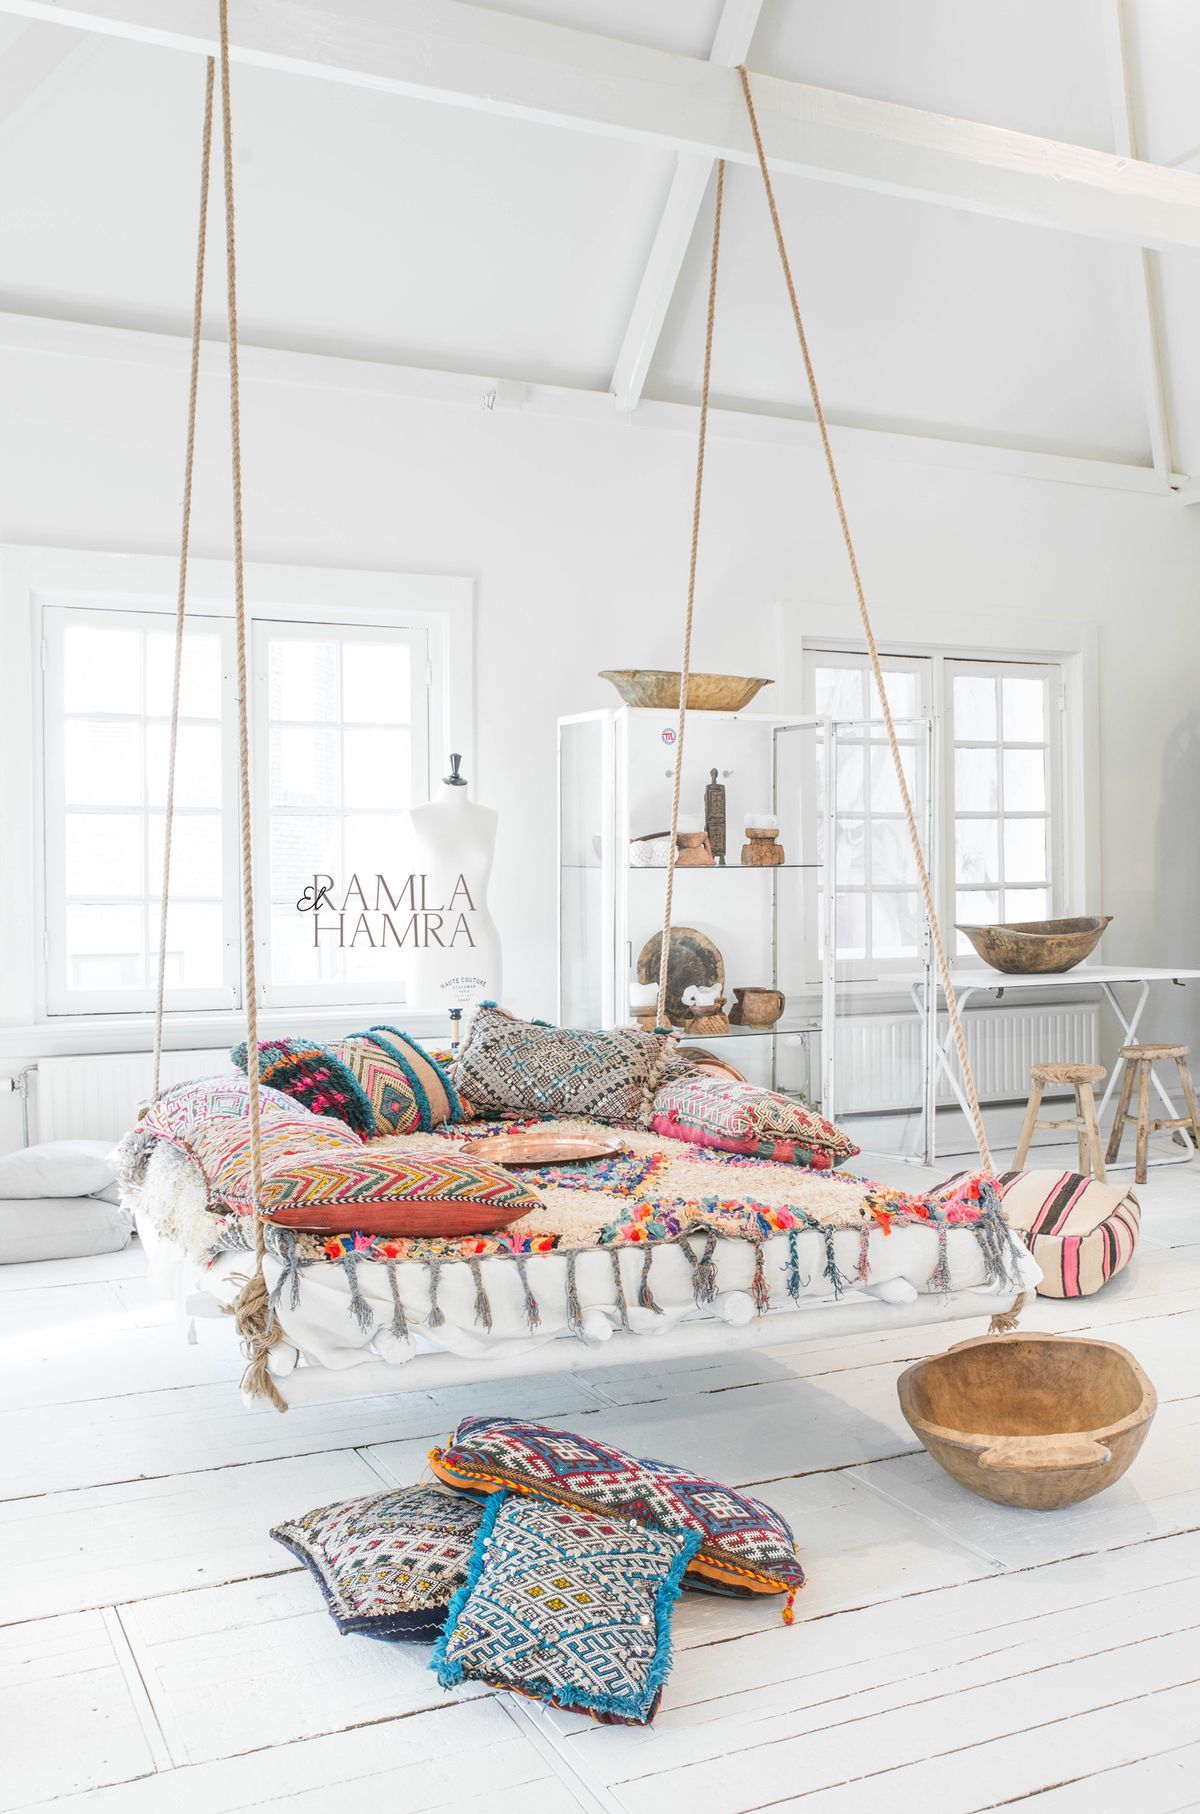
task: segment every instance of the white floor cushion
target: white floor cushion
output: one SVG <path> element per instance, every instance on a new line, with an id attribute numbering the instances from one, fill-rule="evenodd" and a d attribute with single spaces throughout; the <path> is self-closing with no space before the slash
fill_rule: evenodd
<path id="1" fill-rule="evenodd" d="M 132 1215 L 124 1209 L 98 1199 L 87 1197 L 50 1197 L 0 1201 L 0 1265 L 105 1254 L 123 1250 L 132 1236 Z"/>

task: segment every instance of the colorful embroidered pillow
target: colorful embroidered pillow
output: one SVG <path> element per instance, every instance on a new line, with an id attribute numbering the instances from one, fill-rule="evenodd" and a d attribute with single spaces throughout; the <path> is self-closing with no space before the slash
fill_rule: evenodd
<path id="1" fill-rule="evenodd" d="M 736 1082 L 713 1074 L 670 1079 L 656 1092 L 652 1125 L 655 1133 L 707 1147 L 817 1169 L 830 1169 L 861 1150 L 843 1130 L 805 1104 L 752 1083 Z"/>
<path id="2" fill-rule="evenodd" d="M 448 1153 L 408 1155 L 357 1143 L 355 1152 L 312 1151 L 274 1156 L 264 1166 L 259 1212 L 278 1225 L 321 1233 L 358 1232 L 365 1234 L 448 1238 L 487 1233 L 517 1221 L 541 1203 L 519 1176 L 497 1165 Z M 243 1213 L 250 1210 L 251 1187 L 248 1161 L 221 1195 L 224 1206 Z"/>
<path id="3" fill-rule="evenodd" d="M 434 1473 L 447 1484 L 468 1491 L 490 1491 L 502 1487 L 567 1504 L 605 1511 L 674 1533 L 697 1532 L 701 1542 L 689 1566 L 692 1574 L 728 1589 L 789 1595 L 785 1617 L 790 1623 L 792 1600 L 805 1579 L 787 1521 L 766 1505 L 674 1464 L 638 1458 L 597 1440 L 562 1430 L 495 1415 L 462 1418 L 448 1447 L 429 1452 Z"/>
<path id="4" fill-rule="evenodd" d="M 999 1173 L 994 1180 L 1006 1222 L 1032 1252 L 1044 1274 L 1036 1289 L 1039 1296 L 1058 1298 L 1083 1297 L 1096 1292 L 1131 1261 L 1140 1237 L 1140 1205 L 1131 1188 L 1101 1182 L 1080 1174 L 1049 1169 Z M 949 1179 L 932 1194 L 946 1208 L 954 1203 L 978 1174 L 960 1173 Z"/>
<path id="5" fill-rule="evenodd" d="M 382 1026 L 324 1046 L 309 1040 L 291 1039 L 259 1043 L 260 1082 L 288 1094 L 310 1112 L 339 1119 L 366 1138 L 425 1131 L 466 1118 L 452 1079 L 438 1060 L 397 1028 Z M 230 1051 L 231 1061 L 244 1071 L 247 1065 L 245 1041 Z"/>
<path id="6" fill-rule="evenodd" d="M 311 1569 L 341 1634 L 359 1633 L 383 1639 L 433 1640 L 443 1630 L 450 1600 L 464 1583 L 485 1509 L 478 1502 L 431 1487 L 411 1486 L 367 1495 L 314 1509 L 299 1519 L 278 1524 L 269 1534 Z"/>
<path id="7" fill-rule="evenodd" d="M 213 1076 L 184 1081 L 168 1088 L 146 1110 L 139 1125 L 163 1137 L 197 1127 L 212 1119 L 245 1119 L 248 1113 L 249 1085 L 245 1077 Z M 278 1117 L 295 1118 L 297 1105 L 279 1090 L 263 1086 L 260 1079 L 260 1121 Z"/>
<path id="8" fill-rule="evenodd" d="M 282 1092 L 310 1113 L 339 1120 L 363 1138 L 371 1138 L 378 1132 L 374 1110 L 353 1069 L 332 1049 L 302 1038 L 258 1042 L 260 1083 Z M 244 1073 L 247 1067 L 247 1044 L 242 1042 L 230 1051 L 230 1060 Z"/>
<path id="9" fill-rule="evenodd" d="M 542 1117 L 577 1116 L 608 1122 L 637 1121 L 643 1110 L 647 1083 L 685 1068 L 668 1036 L 628 1028 L 588 1031 L 555 1028 L 544 1023 L 522 1021 L 491 1003 L 478 1007 L 457 1067 L 456 1078 L 477 1113 L 520 1113 Z"/>
<path id="10" fill-rule="evenodd" d="M 185 1152 L 203 1174 L 209 1203 L 219 1205 L 243 1195 L 248 1206 L 250 1167 L 249 1087 L 246 1080 L 208 1079 L 167 1092 L 147 1112 L 138 1128 Z M 260 1090 L 260 1146 L 264 1176 L 275 1166 L 326 1156 L 362 1154 L 363 1147 L 359 1137 L 340 1121 L 305 1112 L 298 1104 L 273 1089 Z"/>
<path id="11" fill-rule="evenodd" d="M 476 1681 L 536 1698 L 560 1708 L 587 1712 L 605 1723 L 646 1724 L 652 1720 L 671 1666 L 670 1619 L 687 1564 L 700 1538 L 693 1531 L 673 1535 L 628 1523 L 616 1517 L 498 1493 L 489 1499 L 466 1583 L 456 1595 L 430 1665 L 444 1687 Z"/>

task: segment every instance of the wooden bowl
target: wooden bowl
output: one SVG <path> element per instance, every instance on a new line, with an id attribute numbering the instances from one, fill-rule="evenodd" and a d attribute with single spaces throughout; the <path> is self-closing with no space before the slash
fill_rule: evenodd
<path id="1" fill-rule="evenodd" d="M 598 676 L 611 682 L 627 705 L 645 708 L 678 710 L 681 676 L 679 671 L 651 670 L 605 670 Z M 763 687 L 773 683 L 769 679 L 690 672 L 687 709 L 732 712 L 743 710 Z"/>
<path id="2" fill-rule="evenodd" d="M 990 1501 L 1031 1510 L 1057 1510 L 1089 1498 L 1119 1479 L 1139 1451 L 1156 1410 L 1156 1391 L 1129 1352 L 1113 1343 L 1080 1337 L 1017 1333 L 976 1338 L 910 1366 L 896 1382 L 902 1414 L 930 1454 L 957 1482 Z"/>
<path id="3" fill-rule="evenodd" d="M 958 923 L 957 929 L 965 933 L 977 953 L 990 967 L 1007 974 L 1048 974 L 1068 971 L 1091 954 L 1112 917 L 1108 915 L 981 926 Z"/>

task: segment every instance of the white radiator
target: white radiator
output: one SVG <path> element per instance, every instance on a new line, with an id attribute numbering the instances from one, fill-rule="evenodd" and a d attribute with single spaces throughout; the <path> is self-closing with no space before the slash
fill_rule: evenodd
<path id="1" fill-rule="evenodd" d="M 1095 1062 L 1098 1049 L 1099 1011 L 1095 1001 L 1059 1004 L 1012 1006 L 966 1012 L 963 1017 L 968 1049 L 981 1102 L 1025 1099 L 1029 1086 L 1029 1066 L 1035 1062 Z M 921 1099 L 921 1027 L 915 1012 L 839 1018 L 836 1028 L 836 1104 L 839 1114 L 880 1112 L 918 1105 Z M 940 1105 L 955 1100 L 944 1078 L 939 1075 L 937 1100 Z M 944 1039 L 948 1026 L 944 1015 L 939 1021 L 939 1039 Z"/>
<path id="2" fill-rule="evenodd" d="M 149 1095 L 152 1084 L 152 1054 L 145 1053 L 45 1058 L 36 1065 L 32 1122 L 33 1138 L 40 1142 L 69 1138 L 118 1139 L 134 1124 L 139 1104 Z M 215 1050 L 165 1052 L 162 1058 L 162 1082 L 173 1083 L 204 1075 L 227 1074 L 233 1070 L 226 1048 Z"/>

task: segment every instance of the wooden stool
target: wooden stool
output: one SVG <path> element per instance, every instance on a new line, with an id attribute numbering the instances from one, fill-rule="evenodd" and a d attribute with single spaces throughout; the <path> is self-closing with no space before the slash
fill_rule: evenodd
<path id="1" fill-rule="evenodd" d="M 1025 1117 L 1013 1161 L 1013 1170 L 1023 1170 L 1033 1134 L 1038 1129 L 1072 1129 L 1077 1133 L 1079 1172 L 1106 1181 L 1106 1173 L 1092 1085 L 1104 1079 L 1106 1072 L 1103 1065 L 1082 1063 L 1038 1063 L 1030 1066 L 1031 1088 Z M 1055 1084 L 1071 1085 L 1074 1090 L 1076 1112 L 1069 1120 L 1038 1120 L 1038 1113 L 1046 1086 Z"/>
<path id="2" fill-rule="evenodd" d="M 1138 1184 L 1146 1183 L 1148 1138 L 1150 1133 L 1168 1129 L 1189 1129 L 1195 1146 L 1200 1149 L 1200 1115 L 1187 1063 L 1190 1048 L 1184 1044 L 1145 1044 L 1122 1047 L 1120 1054 L 1126 1065 L 1117 1111 L 1107 1150 L 1107 1160 L 1112 1163 L 1118 1157 L 1126 1121 L 1136 1121 L 1135 1179 Z M 1149 1098 L 1153 1063 L 1158 1059 L 1175 1061 L 1188 1114 L 1179 1118 L 1150 1119 Z M 1138 1084 L 1138 1106 L 1136 1116 L 1128 1112 L 1136 1077 Z"/>

